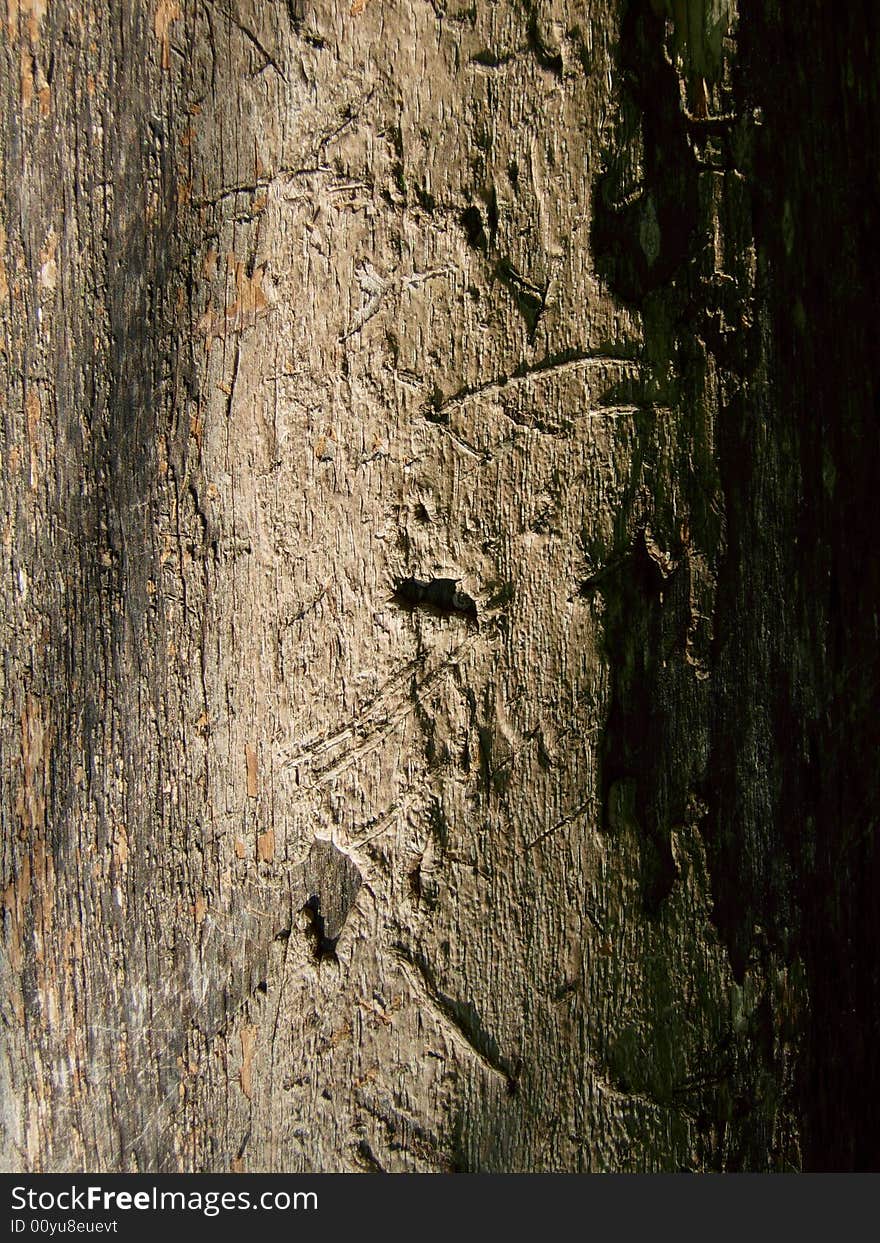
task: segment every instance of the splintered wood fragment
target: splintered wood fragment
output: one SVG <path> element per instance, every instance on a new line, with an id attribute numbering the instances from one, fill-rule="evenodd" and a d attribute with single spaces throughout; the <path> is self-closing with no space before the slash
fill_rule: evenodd
<path id="1" fill-rule="evenodd" d="M 258 793 L 258 762 L 256 750 L 249 745 L 251 744 L 246 744 L 245 748 L 246 758 L 247 780 L 247 794 L 249 798 L 257 799 Z"/>
<path id="2" fill-rule="evenodd" d="M 257 1029 L 256 1025 L 248 1024 L 241 1029 L 241 1039 L 242 1061 L 240 1071 L 240 1084 L 242 1092 L 248 1100 L 252 1100 L 252 1064 L 256 1045 Z"/>

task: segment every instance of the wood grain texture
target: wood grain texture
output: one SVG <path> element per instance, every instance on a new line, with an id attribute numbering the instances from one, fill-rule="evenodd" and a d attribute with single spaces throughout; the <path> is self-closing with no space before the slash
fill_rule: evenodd
<path id="1" fill-rule="evenodd" d="M 467 7 L 437 0 L 182 0 L 105 6 L 82 3 L 11 7 L 3 76 L 4 533 L 3 796 L 3 1167 L 22 1170 L 548 1171 L 800 1168 L 807 1115 L 802 1086 L 810 1009 L 796 850 L 781 827 L 773 726 L 760 695 L 791 632 L 763 641 L 784 590 L 772 549 L 786 541 L 796 493 L 775 458 L 757 486 L 729 447 L 748 428 L 760 472 L 774 328 L 751 219 L 756 124 L 737 78 L 737 14 L 710 44 L 718 74 L 697 80 L 673 21 L 636 0 L 517 0 Z M 457 613 L 399 607 L 396 582 L 453 578 L 478 607 L 478 625 Z M 754 577 L 742 573 L 742 508 L 771 522 Z M 743 664 L 730 635 L 751 615 Z"/>

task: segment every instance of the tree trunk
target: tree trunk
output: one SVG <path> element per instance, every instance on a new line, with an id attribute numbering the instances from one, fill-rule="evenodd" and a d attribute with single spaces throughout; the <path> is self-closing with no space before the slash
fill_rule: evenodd
<path id="1" fill-rule="evenodd" d="M 3 83 L 0 297 L 3 304 L 3 774 L 3 1168 L 41 1171 L 408 1171 L 769 1170 L 877 1167 L 878 1068 L 868 1043 L 878 1024 L 876 770 L 878 566 L 868 514 L 878 481 L 875 184 L 863 158 L 877 122 L 876 14 L 868 3 L 739 6 L 735 0 L 343 0 L 151 0 L 151 4 L 9 0 Z"/>

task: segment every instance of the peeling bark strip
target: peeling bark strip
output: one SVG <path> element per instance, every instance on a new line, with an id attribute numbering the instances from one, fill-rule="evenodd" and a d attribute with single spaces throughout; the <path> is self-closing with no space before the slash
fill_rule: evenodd
<path id="1" fill-rule="evenodd" d="M 362 876 L 355 863 L 332 843 L 323 841 L 314 841 L 305 866 L 303 880 L 308 897 L 304 907 L 311 913 L 313 930 L 316 940 L 316 952 L 318 956 L 334 954 L 340 935 L 355 901 L 362 882 Z"/>
<path id="2" fill-rule="evenodd" d="M 0 668 L 0 996 L 0 1160 L 20 1171 L 578 1171 L 878 1168 L 880 903 L 878 721 L 880 572 L 873 515 L 879 480 L 876 183 L 865 162 L 875 137 L 880 77 L 873 2 L 738 5 L 732 0 L 500 0 L 492 4 L 309 0 L 81 0 L 77 4 L 9 3 L 0 72 L 1 531 L 3 662 Z M 479 585 L 480 605 L 451 578 L 394 578 L 398 569 L 439 564 Z"/>

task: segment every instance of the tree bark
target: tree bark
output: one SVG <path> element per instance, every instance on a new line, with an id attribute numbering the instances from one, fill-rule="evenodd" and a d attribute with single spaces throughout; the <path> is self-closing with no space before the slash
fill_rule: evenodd
<path id="1" fill-rule="evenodd" d="M 42 1171 L 587 1171 L 877 1168 L 878 887 L 876 738 L 878 569 L 869 514 L 878 479 L 875 182 L 863 154 L 878 119 L 876 17 L 869 4 L 737 5 L 736 0 L 353 0 L 152 0 L 150 5 L 9 1 L 3 58 L 2 231 L 4 576 L 2 629 L 3 1168 Z"/>

